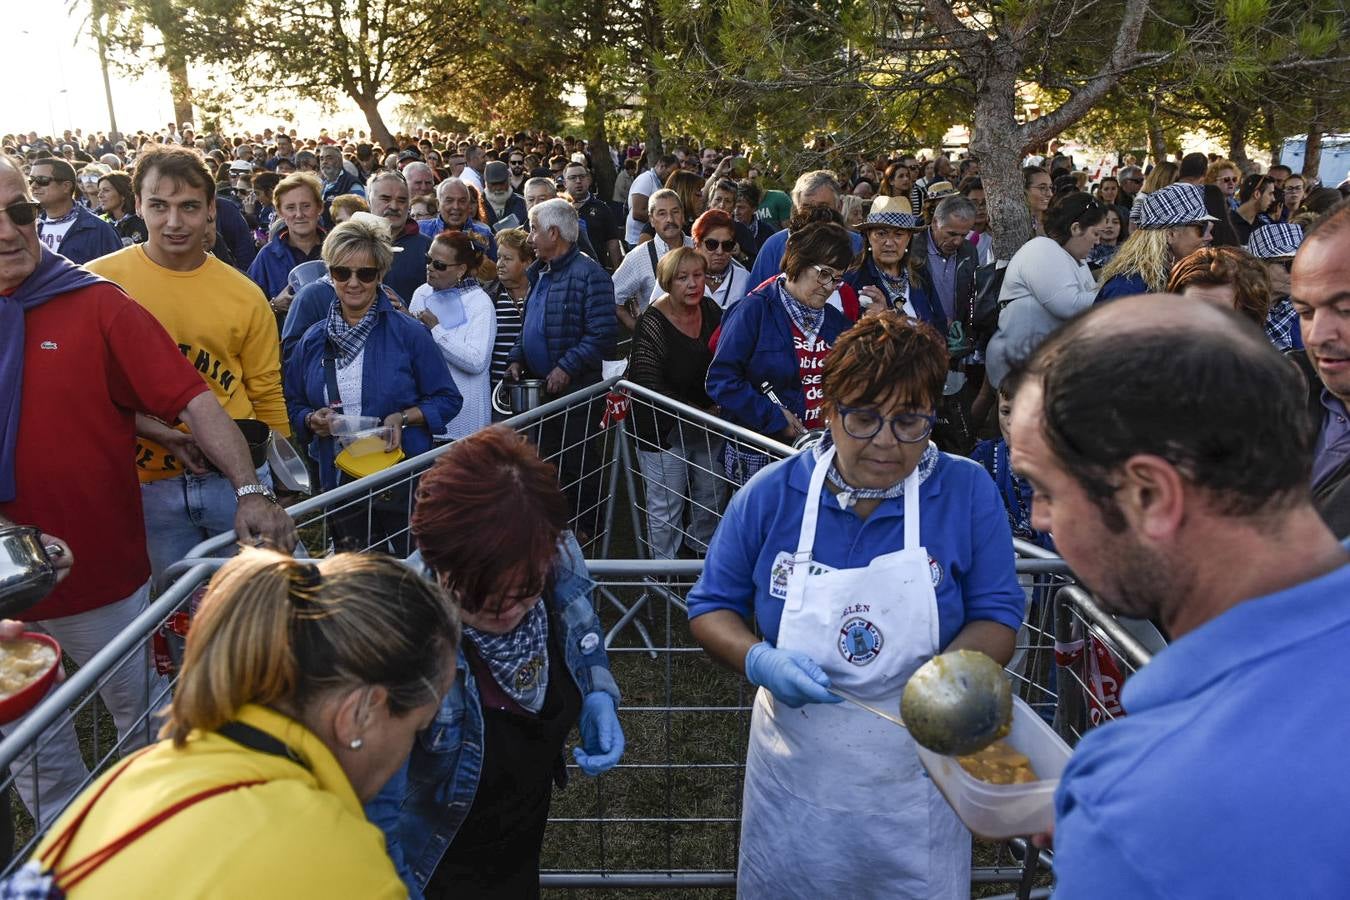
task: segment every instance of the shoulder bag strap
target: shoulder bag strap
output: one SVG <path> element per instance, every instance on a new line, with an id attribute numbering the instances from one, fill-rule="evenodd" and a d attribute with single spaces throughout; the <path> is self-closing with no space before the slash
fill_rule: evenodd
<path id="1" fill-rule="evenodd" d="M 185 809 L 217 795 L 238 789 L 264 783 L 262 779 L 220 785 L 199 792 L 181 800 L 158 813 L 99 850 L 59 872 L 53 872 L 54 883 L 62 892 L 67 892 L 90 875 L 115 855 L 147 833 Z M 81 821 L 93 803 L 81 813 Z M 68 833 L 72 838 L 77 822 Z M 68 840 L 62 854 L 69 844 Z M 104 787 L 112 782 L 112 778 Z"/>
<path id="2" fill-rule="evenodd" d="M 658 262 L 658 256 L 655 247 L 655 236 L 653 239 L 647 242 L 647 249 L 650 260 L 652 273 L 654 278 L 656 277 Z"/>

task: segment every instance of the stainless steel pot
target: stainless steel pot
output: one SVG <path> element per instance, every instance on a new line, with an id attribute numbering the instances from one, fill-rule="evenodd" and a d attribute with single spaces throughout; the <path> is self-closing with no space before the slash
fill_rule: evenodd
<path id="1" fill-rule="evenodd" d="M 537 379 L 524 379 L 516 381 L 505 379 L 495 387 L 492 397 L 492 407 L 498 414 L 506 416 L 515 415 L 534 409 L 546 402 L 545 389 L 546 381 Z"/>
<path id="2" fill-rule="evenodd" d="M 56 570 L 51 560 L 51 556 L 58 556 L 63 552 L 58 544 L 44 549 L 39 529 L 27 526 L 7 526 L 0 529 L 0 617 L 11 617 L 28 609 L 46 596 L 56 583 Z"/>

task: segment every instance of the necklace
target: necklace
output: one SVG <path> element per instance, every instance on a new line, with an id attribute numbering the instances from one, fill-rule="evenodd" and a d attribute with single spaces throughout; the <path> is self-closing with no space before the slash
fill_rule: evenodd
<path id="1" fill-rule="evenodd" d="M 725 270 L 723 273 L 715 275 L 711 273 L 707 273 L 705 276 L 705 280 L 715 289 L 726 279 L 728 273 Z"/>

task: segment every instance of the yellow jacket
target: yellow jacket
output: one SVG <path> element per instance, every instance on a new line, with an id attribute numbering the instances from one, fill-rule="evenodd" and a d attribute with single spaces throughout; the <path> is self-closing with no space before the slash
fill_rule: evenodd
<path id="1" fill-rule="evenodd" d="M 165 740 L 134 759 L 91 809 L 57 871 L 87 857 L 179 800 L 214 786 L 261 779 L 268 783 L 227 791 L 185 809 L 128 845 L 67 894 L 72 900 L 162 897 L 234 900 L 308 900 L 406 898 L 407 892 L 386 852 L 383 834 L 368 821 L 347 777 L 329 750 L 302 725 L 268 708 L 252 705 L 242 709 L 237 719 L 282 741 L 308 764 L 308 769 L 288 758 L 252 750 L 215 733 L 195 733 L 181 751 Z M 38 860 L 107 779 L 110 772 L 94 783 L 53 826 L 37 850 Z"/>
<path id="2" fill-rule="evenodd" d="M 142 245 L 134 245 L 91 262 L 86 268 L 117 284 L 159 321 L 213 392 L 231 419 L 260 419 L 281 434 L 291 435 L 282 388 L 279 341 L 275 317 L 258 287 L 244 275 L 212 256 L 191 272 L 176 272 L 153 263 Z M 158 443 L 138 439 L 136 461 L 142 483 L 180 475 L 185 471 Z"/>

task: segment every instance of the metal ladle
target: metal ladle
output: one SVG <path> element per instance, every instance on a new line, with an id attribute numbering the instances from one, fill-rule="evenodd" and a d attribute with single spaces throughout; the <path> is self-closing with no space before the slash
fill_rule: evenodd
<path id="1" fill-rule="evenodd" d="M 901 698 L 901 717 L 895 716 L 839 689 L 829 688 L 831 693 L 884 719 L 908 729 L 915 741 L 933 752 L 945 755 L 966 755 L 976 752 L 1009 733 L 1012 712 L 1011 686 L 1002 668 L 993 659 L 978 651 L 958 650 L 936 656 L 918 669 L 906 685 Z"/>

